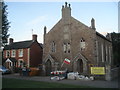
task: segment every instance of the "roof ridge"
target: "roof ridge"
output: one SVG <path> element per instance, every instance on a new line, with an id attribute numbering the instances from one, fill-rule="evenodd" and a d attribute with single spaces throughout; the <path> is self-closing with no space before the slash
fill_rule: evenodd
<path id="1" fill-rule="evenodd" d="M 89 26 L 77 19 L 71 16 L 71 19 L 75 20 L 83 25 L 88 28 L 90 28 L 90 26 Z M 92 28 L 91 27 L 91 29 L 92 29 Z"/>
<path id="2" fill-rule="evenodd" d="M 4 49 L 16 49 L 29 48 L 30 47 L 33 42 L 34 44 L 34 40 L 28 40 L 26 41 L 14 42 L 4 47 Z"/>
<path id="3" fill-rule="evenodd" d="M 12 42 L 15 43 L 20 43 L 25 42 L 34 41 L 32 40 L 24 40 L 26 41 L 22 41 Z"/>

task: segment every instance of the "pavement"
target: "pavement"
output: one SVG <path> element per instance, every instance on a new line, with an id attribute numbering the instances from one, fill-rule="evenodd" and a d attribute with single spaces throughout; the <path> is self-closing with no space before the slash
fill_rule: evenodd
<path id="1" fill-rule="evenodd" d="M 12 78 L 19 79 L 28 80 L 37 81 L 52 82 L 60 83 L 69 84 L 75 85 L 86 86 L 91 86 L 97 88 L 119 88 L 120 90 L 120 85 L 119 87 L 120 81 L 119 84 L 117 79 L 111 81 L 99 80 L 90 81 L 76 80 L 72 80 L 66 79 L 58 81 L 54 80 L 50 80 L 50 76 L 21 76 L 17 73 L 15 74 L 10 74 L 1 76 L 4 78 Z"/>

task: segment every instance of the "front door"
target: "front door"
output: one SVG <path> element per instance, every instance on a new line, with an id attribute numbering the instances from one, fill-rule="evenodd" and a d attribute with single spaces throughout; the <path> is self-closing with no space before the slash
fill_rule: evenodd
<path id="1" fill-rule="evenodd" d="M 48 59 L 45 65 L 46 69 L 46 75 L 49 76 L 51 71 L 52 71 L 52 67 L 50 59 L 49 61 Z"/>
<path id="2" fill-rule="evenodd" d="M 6 68 L 10 69 L 10 62 L 6 62 L 5 67 L 6 65 Z"/>
<path id="3" fill-rule="evenodd" d="M 83 63 L 82 59 L 78 59 L 77 64 L 77 70 L 79 73 L 83 73 Z"/>

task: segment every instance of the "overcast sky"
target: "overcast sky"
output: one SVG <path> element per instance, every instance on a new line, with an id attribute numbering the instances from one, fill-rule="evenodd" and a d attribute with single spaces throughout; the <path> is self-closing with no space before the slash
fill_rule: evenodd
<path id="1" fill-rule="evenodd" d="M 17 41 L 31 40 L 32 38 L 32 33 L 38 35 L 38 41 L 41 43 L 43 43 L 43 29 L 45 25 L 47 28 L 47 33 L 61 18 L 61 9 L 63 4 L 64 6 L 65 1 L 63 2 L 6 2 L 6 3 L 8 6 L 8 18 L 11 23 L 10 26 L 11 26 L 9 30 L 10 36 L 10 38 L 14 38 L 15 43 Z M 101 33 L 112 32 L 118 32 L 118 2 L 67 2 L 71 4 L 71 8 L 72 10 L 71 12 L 73 17 L 85 24 L 85 25 L 90 26 L 91 19 L 94 18 L 95 20 L 96 26 L 96 30 Z M 33 28 L 33 33 L 32 31 Z"/>

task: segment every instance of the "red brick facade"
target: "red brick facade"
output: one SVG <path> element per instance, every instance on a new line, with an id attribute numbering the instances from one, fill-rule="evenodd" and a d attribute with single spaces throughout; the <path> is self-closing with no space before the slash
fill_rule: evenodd
<path id="1" fill-rule="evenodd" d="M 38 67 L 39 64 L 42 64 L 42 56 L 43 52 L 41 44 L 40 45 L 37 41 L 37 35 L 36 37 L 36 41 L 35 39 L 35 35 L 32 36 L 34 36 L 33 40 L 20 42 L 17 43 L 20 43 L 16 45 L 16 42 L 13 42 L 13 45 L 11 41 L 10 45 L 8 45 L 6 49 L 6 46 L 3 51 L 3 55 L 4 61 L 3 65 L 4 65 L 9 68 L 12 66 L 17 67 L 21 67 L 25 66 L 30 67 Z M 26 42 L 30 45 L 29 46 L 21 48 L 21 46 L 16 48 L 16 46 L 20 46 L 18 45 L 22 43 L 23 43 L 24 46 L 26 44 L 27 46 Z M 16 61 L 12 61 L 13 57 L 15 59 L 13 60 L 17 60 Z M 7 62 L 11 63 L 9 65 L 5 63 L 9 63 Z M 9 55 L 6 53 L 9 52 Z"/>
<path id="2" fill-rule="evenodd" d="M 12 50 L 4 50 L 4 53 L 3 51 L 4 54 L 3 53 L 4 57 L 5 59 L 9 58 L 15 58 L 18 62 L 18 60 L 22 60 L 26 62 L 28 62 L 28 58 L 29 60 L 28 56 L 29 52 L 28 51 L 29 48 L 25 48 L 27 49 L 22 49 L 23 51 L 23 56 L 21 58 L 19 55 L 19 51 L 20 49 L 15 50 L 16 54 L 15 57 L 12 56 Z M 6 55 L 8 51 L 10 52 L 10 56 L 6 56 Z M 16 67 L 19 67 L 18 63 L 17 65 L 16 63 Z M 13 50 L 14 50 L 14 49 L 13 48 Z"/>
<path id="3" fill-rule="evenodd" d="M 42 64 L 42 56 L 43 52 L 41 47 L 40 47 L 38 43 L 34 43 L 31 45 L 30 52 L 30 63 L 31 65 L 29 66 L 34 67 L 39 65 L 37 64 Z"/>

